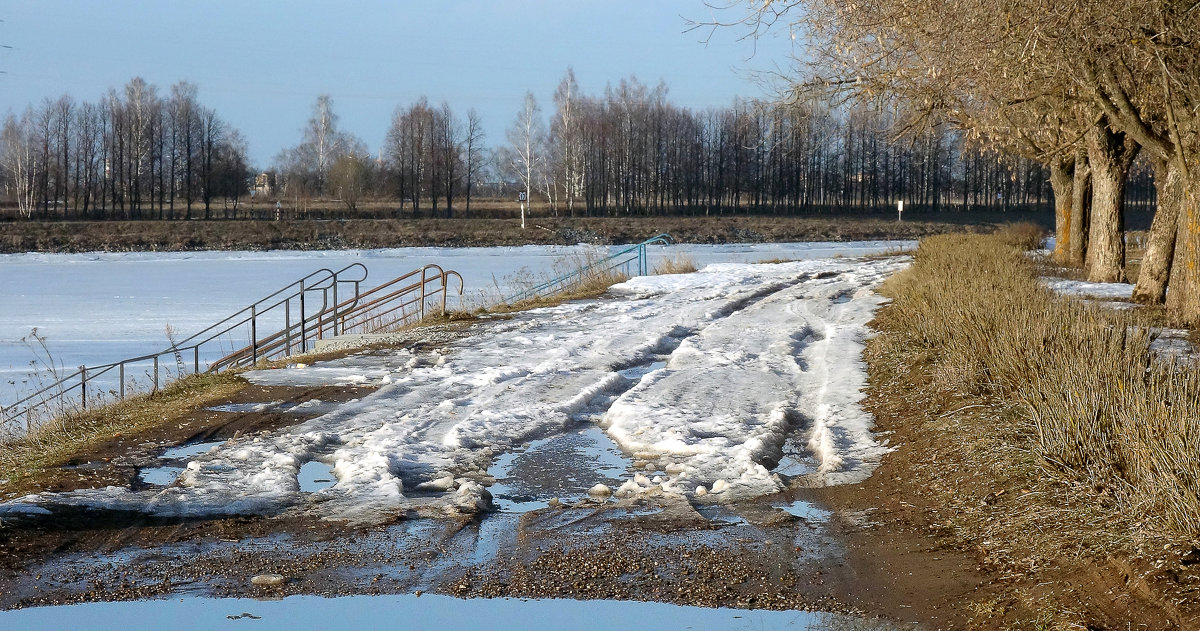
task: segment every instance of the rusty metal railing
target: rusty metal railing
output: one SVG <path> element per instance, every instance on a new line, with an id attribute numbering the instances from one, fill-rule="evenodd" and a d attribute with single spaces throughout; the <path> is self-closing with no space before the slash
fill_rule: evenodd
<path id="1" fill-rule="evenodd" d="M 448 279 L 453 276 L 459 280 L 459 296 L 463 290 L 462 277 L 455 271 L 447 271 L 434 263 L 422 267 L 348 299 L 319 314 L 313 321 L 302 321 L 261 338 L 253 337 L 251 343 L 213 362 L 208 370 L 217 371 L 233 367 L 255 365 L 260 359 L 273 359 L 293 354 L 297 339 L 301 345 L 300 351 L 308 350 L 302 345 L 307 338 L 321 339 L 351 332 L 369 333 L 424 317 L 430 300 L 440 300 L 440 312 L 445 314 Z"/>

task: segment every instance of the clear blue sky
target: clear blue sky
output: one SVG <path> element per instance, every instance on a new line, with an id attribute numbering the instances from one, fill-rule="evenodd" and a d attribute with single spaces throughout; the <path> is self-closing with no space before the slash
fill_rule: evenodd
<path id="1" fill-rule="evenodd" d="M 344 129 L 360 136 L 374 152 L 381 144 L 394 109 L 426 95 L 434 105 L 446 100 L 460 117 L 472 106 L 482 115 L 490 145 L 500 144 L 528 89 L 548 113 L 553 92 L 568 66 L 572 66 L 584 92 L 601 95 L 606 84 L 633 74 L 649 85 L 666 81 L 671 102 L 695 108 L 729 105 L 736 96 L 763 97 L 768 92 L 747 73 L 784 63 L 789 49 L 784 34 L 757 43 L 739 40 L 742 29 L 720 29 L 704 44 L 708 30 L 688 32 L 685 18 L 734 20 L 743 8 L 716 12 L 700 0 L 417 0 L 322 2 L 309 0 L 0 0 L 0 43 L 14 47 L 0 52 L 0 115 L 63 93 L 94 102 L 110 87 L 118 88 L 139 75 L 166 93 L 170 85 L 182 79 L 198 84 L 200 100 L 245 134 L 254 163 L 265 168 L 283 147 L 295 145 L 317 94 L 330 93 Z"/>

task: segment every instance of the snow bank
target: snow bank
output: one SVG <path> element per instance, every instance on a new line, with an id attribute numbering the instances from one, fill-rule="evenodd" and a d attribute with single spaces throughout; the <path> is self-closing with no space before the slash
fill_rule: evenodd
<path id="1" fill-rule="evenodd" d="M 869 289 L 900 265 L 895 260 L 864 263 L 810 262 L 786 264 L 773 271 L 791 280 L 752 300 L 734 303 L 739 308 L 713 316 L 710 322 L 671 353 L 665 367 L 650 373 L 614 403 L 602 421 L 614 440 L 637 457 L 658 459 L 670 476 L 663 488 L 682 490 L 710 484 L 712 494 L 727 490 L 729 499 L 776 492 L 784 482 L 769 467 L 780 458 L 784 441 L 790 432 L 806 432 L 826 482 L 847 482 L 865 477 L 884 450 L 870 435 L 871 417 L 858 406 L 866 380 L 860 357 L 867 323 L 882 300 Z M 691 275 L 690 283 L 726 270 L 712 265 L 702 273 Z M 673 281 L 659 277 L 634 281 L 646 285 L 665 284 Z M 746 272 L 745 268 L 731 267 L 728 271 Z"/>

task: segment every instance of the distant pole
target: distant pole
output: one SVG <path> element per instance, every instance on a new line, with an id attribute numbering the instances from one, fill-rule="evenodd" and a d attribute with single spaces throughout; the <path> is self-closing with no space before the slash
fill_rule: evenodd
<path id="1" fill-rule="evenodd" d="M 902 215 L 904 207 L 904 200 L 898 200 L 897 203 L 898 221 L 902 223 Z"/>
<path id="2" fill-rule="evenodd" d="M 518 196 L 518 199 L 520 203 L 521 221 L 521 229 L 524 230 L 526 226 L 525 218 L 526 214 L 526 206 L 528 199 L 528 191 L 521 191 Z"/>

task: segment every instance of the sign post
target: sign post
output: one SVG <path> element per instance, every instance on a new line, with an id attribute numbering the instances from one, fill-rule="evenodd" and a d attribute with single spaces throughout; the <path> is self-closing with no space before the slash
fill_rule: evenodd
<path id="1" fill-rule="evenodd" d="M 904 208 L 904 200 L 898 200 L 897 203 L 898 221 L 902 223 L 902 215 Z"/>
<path id="2" fill-rule="evenodd" d="M 520 202 L 521 214 L 521 228 L 525 230 L 525 222 L 526 206 L 528 199 L 528 195 L 527 191 L 521 191 L 518 195 L 518 201 Z"/>

